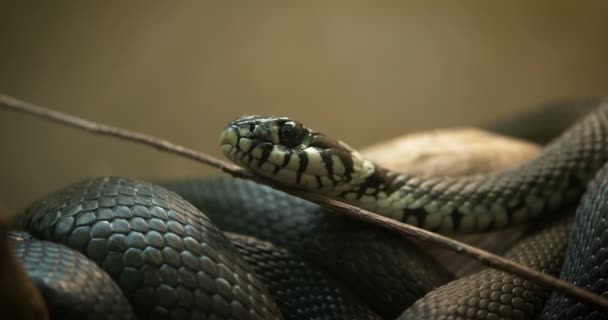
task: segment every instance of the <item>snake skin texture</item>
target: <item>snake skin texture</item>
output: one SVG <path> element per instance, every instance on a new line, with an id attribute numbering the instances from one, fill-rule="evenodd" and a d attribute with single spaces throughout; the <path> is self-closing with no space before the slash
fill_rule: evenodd
<path id="1" fill-rule="evenodd" d="M 550 213 L 566 205 L 577 201 L 584 191 L 587 184 L 608 159 L 608 102 L 604 101 L 591 113 L 544 148 L 540 156 L 514 169 L 490 174 L 465 177 L 432 177 L 427 179 L 386 171 L 381 169 L 354 189 L 343 193 L 343 197 L 356 196 L 377 190 L 383 183 L 394 192 L 387 191 L 389 201 L 379 201 L 366 204 L 358 200 L 351 202 L 381 214 L 394 217 L 401 215 L 401 221 L 435 231 L 452 232 L 468 232 L 492 230 L 510 225 L 533 221 L 543 214 Z"/>
<path id="2" fill-rule="evenodd" d="M 270 243 L 247 236 L 227 233 L 227 237 L 231 240 L 239 252 L 249 264 L 268 289 L 287 320 L 306 320 L 310 319 L 321 320 L 382 320 L 379 316 L 370 311 L 360 300 L 350 294 L 348 290 L 331 278 L 322 270 L 295 256 L 286 250 Z"/>
<path id="3" fill-rule="evenodd" d="M 577 211 L 579 217 L 575 221 L 570 237 L 566 256 L 566 260 L 560 273 L 560 278 L 608 298 L 608 166 L 605 166 L 597 175 L 589 187 L 589 191 L 585 194 Z M 608 314 L 602 313 L 587 305 L 576 301 L 561 294 L 553 293 L 544 310 L 542 319 L 561 320 L 580 320 L 584 319 L 593 320 L 608 319 Z"/>
<path id="4" fill-rule="evenodd" d="M 299 188 L 352 204 L 384 216 L 433 231 L 446 232 L 482 232 L 535 221 L 541 214 L 552 212 L 578 200 L 592 177 L 608 159 L 608 100 L 603 100 L 596 109 L 546 146 L 538 157 L 512 169 L 481 175 L 458 177 L 424 177 L 392 171 L 381 167 L 366 159 L 347 144 L 307 128 L 302 124 L 289 118 L 279 117 L 249 116 L 234 120 L 225 127 L 220 136 L 221 149 L 224 155 L 236 164 L 283 185 Z"/>
<path id="5" fill-rule="evenodd" d="M 550 291 L 525 279 L 494 269 L 486 269 L 477 273 L 456 280 L 429 293 L 404 312 L 398 319 L 403 320 L 431 319 L 446 320 L 457 320 L 471 319 L 480 320 L 503 319 L 534 319 L 539 315 L 546 300 L 549 296 Z M 563 261 L 572 217 L 564 217 L 534 233 L 520 241 L 510 250 L 506 253 L 507 257 L 517 262 L 525 264 L 539 271 L 555 275 L 559 272 Z"/>
<path id="6" fill-rule="evenodd" d="M 137 315 L 142 319 L 282 319 L 280 313 L 266 289 L 229 241 L 201 212 L 177 195 L 163 188 L 145 182 L 119 177 L 103 177 L 89 180 L 72 185 L 49 196 L 34 204 L 23 217 L 21 225 L 37 238 L 60 243 L 83 253 L 106 271 L 120 287 L 131 303 Z"/>
<path id="7" fill-rule="evenodd" d="M 128 178 L 111 177 L 88 180 L 60 191 L 34 204 L 22 218 L 19 224 L 37 238 L 58 242 L 54 244 L 33 239 L 26 233 L 15 233 L 12 237 L 19 257 L 43 292 L 56 317 L 95 318 L 117 317 L 134 318 L 123 297 L 128 299 L 135 313 L 142 319 L 283 319 L 280 309 L 289 314 L 286 319 L 391 319 L 400 314 L 399 319 L 535 319 L 608 319 L 608 315 L 556 293 L 552 294 L 535 284 L 513 275 L 490 269 L 447 283 L 451 276 L 416 246 L 385 230 L 353 221 L 272 189 L 233 179 L 166 183 L 208 213 L 211 220 L 183 198 L 161 187 Z M 469 231 L 490 229 L 537 219 L 543 213 L 551 213 L 582 194 L 587 183 L 608 158 L 608 103 L 548 146 L 541 157 L 513 170 L 476 177 L 419 179 L 379 169 L 353 190 L 345 191 L 341 196 L 368 204 L 370 209 L 386 207 L 389 216 L 433 230 Z M 572 217 L 550 216 L 549 226 L 541 226 L 507 253 L 507 257 L 549 274 L 561 273 L 564 279 L 608 297 L 608 203 L 608 165 L 596 177 L 577 212 L 578 216 L 568 243 Z M 50 284 L 35 277 L 39 270 L 76 296 L 55 294 Z M 352 288 L 378 315 L 369 311 L 337 281 L 326 277 L 325 270 Z M 246 236 L 222 233 L 210 220 L 229 230 L 253 235 L 283 245 L 286 249 Z M 399 202 L 379 201 L 380 193 L 393 196 L 406 195 Z M 97 293 L 86 285 L 109 282 L 115 281 Z M 84 267 L 102 275 L 90 282 L 91 271 L 72 271 Z M 299 165 L 300 176 L 309 163 Z M 270 159 L 270 151 L 266 149 L 264 160 Z M 84 264 L 82 253 L 92 260 Z M 567 247 L 566 263 L 561 267 Z M 295 254 L 309 259 L 300 261 Z M 261 280 L 270 285 L 268 291 Z"/>
<path id="8" fill-rule="evenodd" d="M 51 319 L 91 319 L 100 320 L 105 319 L 128 320 L 136 319 L 135 314 L 120 289 L 108 275 L 90 260 L 83 255 L 63 245 L 44 241 L 38 241 L 23 233 L 10 235 L 16 255 L 26 272 L 40 290 L 45 300 Z"/>
<path id="9" fill-rule="evenodd" d="M 179 179 L 174 181 L 155 181 L 155 183 L 177 193 L 186 200 L 202 211 L 222 230 L 251 235 L 289 249 L 298 248 L 302 242 L 318 233 L 322 227 L 322 223 L 325 213 L 318 205 L 299 198 L 293 197 L 265 186 L 244 180 L 235 179 L 225 176 L 220 177 Z"/>
<path id="10" fill-rule="evenodd" d="M 426 255 L 414 244 L 391 232 L 333 214 L 312 203 L 252 182 L 225 177 L 158 182 L 167 188 L 176 192 L 208 215 L 211 220 L 223 230 L 253 236 L 283 247 L 323 268 L 351 289 L 377 313 L 384 318 L 394 319 L 406 308 L 431 290 L 453 279 L 447 271 Z"/>

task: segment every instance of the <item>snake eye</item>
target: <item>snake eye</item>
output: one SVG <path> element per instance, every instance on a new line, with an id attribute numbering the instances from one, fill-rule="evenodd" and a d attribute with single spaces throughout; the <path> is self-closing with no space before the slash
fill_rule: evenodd
<path id="1" fill-rule="evenodd" d="M 304 133 L 304 129 L 301 124 L 293 121 L 288 121 L 281 126 L 279 135 L 280 143 L 288 147 L 294 147 L 300 144 Z"/>

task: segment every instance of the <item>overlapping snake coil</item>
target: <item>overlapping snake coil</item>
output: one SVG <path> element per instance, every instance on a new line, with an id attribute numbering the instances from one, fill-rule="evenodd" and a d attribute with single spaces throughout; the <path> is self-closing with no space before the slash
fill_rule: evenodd
<path id="1" fill-rule="evenodd" d="M 18 256 L 47 299 L 52 315 L 59 318 L 136 319 L 417 319 L 608 319 L 607 315 L 517 277 L 494 270 L 486 270 L 455 280 L 415 245 L 388 232 L 329 213 L 310 203 L 253 183 L 226 178 L 165 182 L 165 187 L 128 178 L 106 177 L 81 181 L 40 200 L 20 217 L 20 225 L 36 239 L 29 239 L 26 233 L 13 234 Z M 423 179 L 383 169 L 364 159 L 353 149 L 287 118 L 246 117 L 230 123 L 222 134 L 222 152 L 234 161 L 255 172 L 285 184 L 325 194 L 405 222 L 440 231 L 482 231 L 519 223 L 532 223 L 531 233 L 507 254 L 510 258 L 608 296 L 608 214 L 606 204 L 608 169 L 602 169 L 608 158 L 608 106 L 598 99 L 597 109 L 548 145 L 537 159 L 514 169 L 482 176 Z M 584 192 L 575 218 L 559 215 L 578 202 Z"/>

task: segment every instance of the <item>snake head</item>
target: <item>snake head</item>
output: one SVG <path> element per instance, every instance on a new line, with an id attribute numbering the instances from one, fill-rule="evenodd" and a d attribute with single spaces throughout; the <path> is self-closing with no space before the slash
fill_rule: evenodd
<path id="1" fill-rule="evenodd" d="M 346 144 L 308 128 L 301 123 L 285 117 L 273 117 L 249 116 L 240 118 L 229 123 L 222 132 L 220 138 L 220 147 L 224 155 L 233 162 L 254 172 L 283 184 L 311 190 L 331 191 L 338 193 L 343 190 L 352 188 L 351 184 L 358 183 L 373 171 L 373 165 L 368 161 L 362 158 L 359 153 Z"/>

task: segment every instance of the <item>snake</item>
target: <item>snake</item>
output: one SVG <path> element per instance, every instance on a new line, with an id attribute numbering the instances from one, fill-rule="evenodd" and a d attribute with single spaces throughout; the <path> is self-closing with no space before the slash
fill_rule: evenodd
<path id="1" fill-rule="evenodd" d="M 31 263 L 31 252 L 61 252 L 56 246 L 76 250 L 77 265 L 104 270 L 120 289 L 104 307 L 89 302 L 86 313 L 90 318 L 195 319 L 424 319 L 603 319 L 608 316 L 585 304 L 512 275 L 491 268 L 456 280 L 414 245 L 382 229 L 353 221 L 305 201 L 254 183 L 227 178 L 208 181 L 153 183 L 122 177 L 102 177 L 77 183 L 41 199 L 20 216 L 17 226 L 32 236 L 12 236 L 19 258 L 28 267 L 34 264 L 51 266 L 49 273 L 65 274 L 66 266 L 45 262 Z M 423 178 L 389 170 L 369 161 L 350 146 L 285 117 L 246 116 L 230 122 L 220 135 L 220 149 L 228 159 L 255 173 L 289 187 L 300 188 L 361 207 L 387 217 L 437 232 L 479 232 L 527 223 L 531 225 L 530 233 L 506 254 L 510 258 L 607 296 L 608 234 L 607 217 L 608 101 L 595 99 L 594 110 L 549 143 L 537 158 L 514 168 L 483 175 Z M 42 285 L 53 286 L 52 282 L 26 266 L 26 270 Z M 113 314 L 90 310 L 122 310 Z M 99 297 L 108 295 L 96 292 L 89 296 Z M 316 280 L 303 281 L 312 274 Z M 37 246 L 33 251 L 22 245 Z M 76 295 L 85 300 L 88 294 Z M 575 218 L 567 214 L 576 211 Z M 327 276 L 333 270 L 335 278 Z"/>

